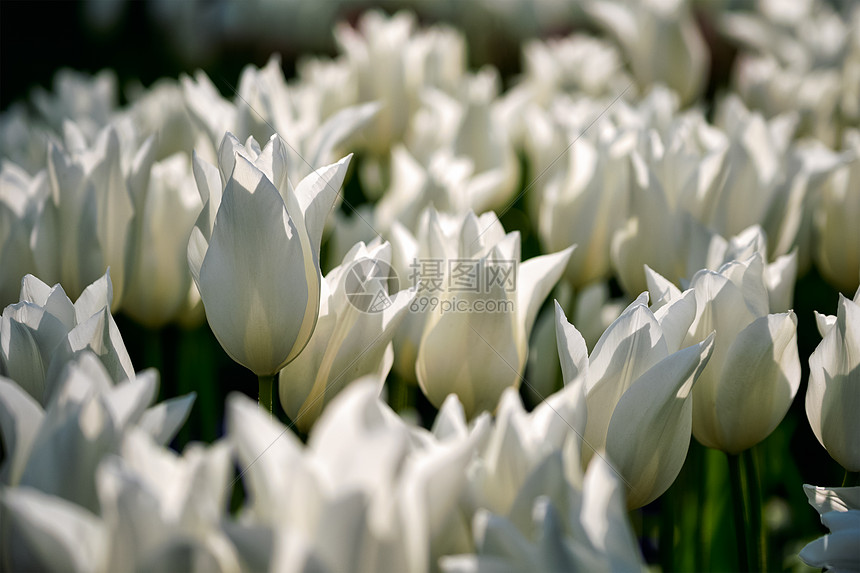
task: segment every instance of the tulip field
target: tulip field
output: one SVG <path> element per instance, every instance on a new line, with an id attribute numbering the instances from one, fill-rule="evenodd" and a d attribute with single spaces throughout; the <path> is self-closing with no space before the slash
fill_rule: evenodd
<path id="1" fill-rule="evenodd" d="M 73 2 L 2 2 L 0 179 L 0 571 L 214 571 L 451 573 L 613 571 L 860 571 L 860 4 L 852 0 L 503 0 L 436 1 L 84 0 Z"/>

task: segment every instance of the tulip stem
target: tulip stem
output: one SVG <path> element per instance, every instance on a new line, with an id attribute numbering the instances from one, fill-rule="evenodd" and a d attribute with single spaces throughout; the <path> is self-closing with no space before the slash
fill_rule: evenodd
<path id="1" fill-rule="evenodd" d="M 263 375 L 258 376 L 259 388 L 259 404 L 262 409 L 272 415 L 273 410 L 272 405 L 273 388 L 275 376 L 273 375 Z"/>
<path id="2" fill-rule="evenodd" d="M 860 486 L 860 472 L 853 472 L 846 470 L 842 485 L 842 487 L 855 487 Z"/>
<path id="3" fill-rule="evenodd" d="M 751 572 L 748 549 L 749 541 L 748 530 L 748 523 L 746 517 L 746 504 L 744 492 L 744 477 L 741 468 L 741 463 L 739 455 L 727 454 L 733 509 L 735 532 L 737 540 L 736 544 L 738 552 L 738 570 L 745 573 Z"/>
<path id="4" fill-rule="evenodd" d="M 749 508 L 752 530 L 751 541 L 753 541 L 751 558 L 753 559 L 752 564 L 758 571 L 767 571 L 767 554 L 766 531 L 763 525 L 762 514 L 763 499 L 762 498 L 757 459 L 754 448 L 744 450 L 741 455 L 746 473 L 746 479 L 749 492 Z"/>
<path id="5" fill-rule="evenodd" d="M 736 455 L 727 454 L 733 503 L 734 522 L 738 549 L 739 571 L 766 571 L 765 552 L 765 538 L 761 515 L 761 497 L 754 455 L 750 449 Z"/>
<path id="6" fill-rule="evenodd" d="M 389 406 L 396 412 L 401 412 L 410 406 L 409 394 L 409 389 L 406 382 L 395 376 L 389 379 L 388 385 L 389 399 Z"/>

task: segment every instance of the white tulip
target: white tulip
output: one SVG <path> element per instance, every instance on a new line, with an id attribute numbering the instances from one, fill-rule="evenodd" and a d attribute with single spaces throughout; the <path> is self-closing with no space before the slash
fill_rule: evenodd
<path id="1" fill-rule="evenodd" d="M 815 218 L 817 245 L 815 252 L 815 260 L 818 268 L 826 280 L 844 292 L 851 292 L 860 285 L 860 231 L 854 223 L 860 216 L 860 193 L 856 192 L 860 182 L 860 130 L 849 130 L 844 134 L 843 147 L 854 155 L 850 164 L 840 168 L 829 178 L 823 187 Z"/>
<path id="2" fill-rule="evenodd" d="M 614 0 L 591 0 L 585 4 L 584 8 L 597 24 L 613 35 L 630 63 L 632 73 L 642 88 L 658 83 L 664 83 L 676 91 L 684 102 L 692 102 L 704 88 L 708 73 L 707 47 L 694 19 L 688 2 L 684 0 L 651 0 L 644 2 L 629 2 Z"/>
<path id="3" fill-rule="evenodd" d="M 313 428 L 306 448 L 284 427 L 260 411 L 255 403 L 237 394 L 228 400 L 228 429 L 242 465 L 249 495 L 243 514 L 245 521 L 256 524 L 259 530 L 246 533 L 257 538 L 268 528 L 274 532 L 275 548 L 268 544 L 271 554 L 265 566 L 288 571 L 301 570 L 313 562 L 329 570 L 379 571 L 385 570 L 431 571 L 437 559 L 468 532 L 452 528 L 459 518 L 457 505 L 466 484 L 466 467 L 484 433 L 478 428 L 469 438 L 440 441 L 426 431 L 410 427 L 379 400 L 379 380 L 369 377 L 351 384 L 332 401 Z"/>
<path id="4" fill-rule="evenodd" d="M 720 16 L 721 31 L 748 49 L 739 53 L 733 80 L 736 90 L 749 106 L 763 111 L 769 118 L 787 112 L 800 113 L 802 135 L 812 135 L 832 147 L 838 144 L 840 124 L 855 124 L 860 110 L 858 103 L 860 45 L 857 41 L 858 17 L 847 8 L 840 15 L 839 7 L 823 2 L 795 2 L 789 8 L 778 2 L 762 2 L 755 4 L 755 11 L 727 12 Z"/>
<path id="5" fill-rule="evenodd" d="M 20 301 L 5 308 L 0 319 L 0 373 L 14 380 L 42 405 L 48 404 L 52 399 L 64 367 L 71 360 L 85 351 L 95 353 L 108 371 L 112 381 L 117 382 L 134 377 L 133 366 L 110 310 L 113 293 L 110 275 L 106 274 L 87 288 L 73 304 L 60 285 L 50 287 L 31 275 L 23 277 Z"/>
<path id="6" fill-rule="evenodd" d="M 854 472 L 860 471 L 860 450 L 856 438 L 860 431 L 860 424 L 855 414 L 860 395 L 860 298 L 860 288 L 851 301 L 840 294 L 837 317 L 816 317 L 826 323 L 822 341 L 809 358 L 810 375 L 805 402 L 807 417 L 816 437 L 834 459 L 847 470 Z"/>
<path id="7" fill-rule="evenodd" d="M 258 375 L 273 375 L 300 353 L 312 335 L 319 307 L 321 275 L 319 257 L 320 242 L 325 220 L 339 190 L 349 162 L 349 157 L 309 175 L 294 189 L 288 180 L 284 147 L 275 135 L 262 151 L 252 138 L 244 147 L 228 134 L 222 142 L 219 165 L 225 184 L 221 189 L 212 166 L 205 167 L 200 160 L 197 181 L 205 205 L 188 245 L 188 262 L 213 332 L 225 350 L 232 358 Z"/>
<path id="8" fill-rule="evenodd" d="M 126 252 L 134 209 L 128 181 L 135 179 L 140 172 L 150 170 L 148 161 L 134 162 L 129 172 L 124 171 L 120 154 L 132 151 L 121 146 L 116 129 L 109 126 L 100 132 L 94 145 L 90 148 L 75 124 L 66 123 L 66 150 L 52 143 L 48 155 L 48 171 L 51 193 L 37 217 L 31 242 L 38 275 L 49 282 L 59 282 L 71 296 L 78 297 L 86 286 L 102 275 L 110 266 L 114 292 L 113 309 L 119 308 L 126 280 Z"/>
<path id="9" fill-rule="evenodd" d="M 297 358 L 279 372 L 279 389 L 281 404 L 289 417 L 301 431 L 306 432 L 319 416 L 326 404 L 351 381 L 372 374 L 383 382 L 390 371 L 393 361 L 393 347 L 391 341 L 414 296 L 414 291 L 401 290 L 389 297 L 387 284 L 390 266 L 391 246 L 378 243 L 367 246 L 359 242 L 347 254 L 340 265 L 329 272 L 322 284 L 320 309 L 316 327 L 307 346 Z M 362 308 L 355 306 L 372 296 Z M 380 300 L 379 308 L 372 306 Z"/>
<path id="10" fill-rule="evenodd" d="M 635 141 L 628 133 L 607 129 L 593 142 L 585 138 L 574 140 L 566 156 L 566 163 L 541 189 L 538 226 L 542 244 L 551 252 L 576 244 L 576 248 L 564 275 L 577 288 L 608 277 L 610 272 L 610 247 L 613 235 L 622 226 L 627 208 L 626 189 L 629 177 L 628 156 Z"/>
<path id="11" fill-rule="evenodd" d="M 382 109 L 365 132 L 365 145 L 376 155 L 385 155 L 394 142 L 403 140 L 409 120 L 418 104 L 418 97 L 422 87 L 437 87 L 450 92 L 465 72 L 465 40 L 461 34 L 442 28 L 415 33 L 415 17 L 403 11 L 389 17 L 377 11 L 369 11 L 359 20 L 357 29 L 341 23 L 335 30 L 335 38 L 344 57 L 353 69 L 358 82 L 358 102 L 381 101 Z"/>
<path id="12" fill-rule="evenodd" d="M 797 318 L 793 311 L 770 315 L 761 254 L 757 253 L 743 261 L 731 261 L 717 271 L 701 270 L 691 279 L 690 286 L 696 302 L 695 318 L 690 326 L 684 343 L 689 344 L 704 340 L 711 332 L 717 331 L 712 355 L 693 390 L 693 435 L 705 446 L 736 454 L 757 444 L 773 431 L 785 415 L 797 391 L 800 381 L 800 365 L 797 344 Z M 656 300 L 660 303 L 677 299 L 681 292 L 658 274 L 648 269 L 649 284 Z"/>
<path id="13" fill-rule="evenodd" d="M 473 75 L 465 76 L 458 87 L 456 97 L 451 99 L 441 91 L 428 89 L 423 92 L 424 107 L 415 112 L 406 142 L 424 164 L 428 164 L 432 159 L 432 155 L 442 148 L 448 149 L 456 157 L 470 159 L 474 172 L 463 191 L 469 197 L 469 207 L 477 211 L 505 208 L 519 180 L 519 163 L 510 141 L 510 135 L 501 118 L 498 100 L 500 81 L 498 72 L 492 68 L 485 68 Z"/>
<path id="14" fill-rule="evenodd" d="M 568 323 L 560 306 L 556 304 L 557 336 L 562 367 L 569 363 L 585 381 L 585 394 L 588 411 L 584 435 L 583 461 L 587 461 L 604 451 L 628 485 L 627 503 L 631 508 L 642 506 L 657 498 L 673 483 L 685 460 L 692 426 L 692 391 L 713 350 L 713 337 L 681 349 L 681 343 L 694 315 L 693 292 L 689 292 L 654 312 L 647 305 L 647 292 L 635 301 L 610 325 L 589 356 L 583 339 L 574 326 Z"/>
<path id="15" fill-rule="evenodd" d="M 353 105 L 354 98 L 348 98 L 343 107 L 328 117 L 320 109 L 321 88 L 308 84 L 288 85 L 282 71 L 279 57 L 274 55 L 262 69 L 249 66 L 244 69 L 233 101 L 223 98 L 216 87 L 204 72 L 198 70 L 193 79 L 184 75 L 181 81 L 186 104 L 195 123 L 205 135 L 195 140 L 196 152 L 208 161 L 215 161 L 225 131 L 264 141 L 277 134 L 282 140 L 287 168 L 292 180 L 299 180 L 334 161 L 341 147 L 378 112 L 378 104 Z M 341 83 L 338 87 L 341 95 L 351 91 Z"/>
<path id="16" fill-rule="evenodd" d="M 718 270 L 724 265 L 735 260 L 745 260 L 757 253 L 763 261 L 767 259 L 767 239 L 762 228 L 758 225 L 754 225 L 728 240 L 713 232 L 698 226 L 693 229 L 690 238 L 689 252 L 687 258 L 687 276 L 691 277 L 700 269 Z M 793 305 L 794 286 L 797 274 L 797 251 L 793 249 L 791 253 L 777 257 L 774 261 L 763 266 L 762 280 L 767 290 L 770 313 L 787 312 Z"/>
<path id="17" fill-rule="evenodd" d="M 36 174 L 45 167 L 48 147 L 48 140 L 55 136 L 49 129 L 33 122 L 26 102 L 15 102 L 0 114 L 0 154 L 5 160 L 21 167 L 29 174 Z"/>
<path id="18" fill-rule="evenodd" d="M 522 49 L 525 78 L 523 86 L 534 91 L 532 96 L 537 103 L 546 106 L 557 92 L 582 92 L 593 97 L 610 95 L 619 88 L 623 89 L 630 81 L 625 75 L 621 56 L 615 46 L 601 39 L 579 34 L 575 34 L 562 38 L 552 38 L 545 41 L 533 40 L 525 44 Z"/>
<path id="19" fill-rule="evenodd" d="M 521 262 L 519 234 L 515 232 L 507 235 L 485 254 L 468 261 L 466 255 L 483 229 L 474 225 L 478 220 L 472 215 L 459 238 L 458 259 L 472 265 L 476 274 L 484 277 L 501 276 L 513 272 L 513 288 L 500 281 L 481 278 L 477 289 L 467 288 L 462 292 L 449 288 L 439 294 L 439 308 L 428 315 L 417 356 L 416 375 L 422 390 L 432 403 L 440 406 L 449 393 L 456 393 L 470 418 L 484 410 L 493 411 L 505 387 L 519 387 L 526 362 L 529 337 L 540 306 L 563 272 L 573 248 Z M 452 271 L 446 270 L 446 276 L 450 279 Z"/>
<path id="20" fill-rule="evenodd" d="M 128 285 L 123 302 L 123 310 L 135 320 L 151 328 L 157 328 L 179 318 L 188 304 L 193 283 L 187 264 L 187 245 L 194 223 L 203 207 L 191 171 L 191 165 L 186 156 L 177 153 L 166 160 L 153 164 L 146 183 L 136 187 L 133 251 Z"/>
<path id="21" fill-rule="evenodd" d="M 415 234 L 400 224 L 393 224 L 389 238 L 392 246 L 392 266 L 405 286 L 410 281 L 424 291 L 417 296 L 427 295 L 428 299 L 421 299 L 422 304 L 413 305 L 394 337 L 395 358 L 394 371 L 401 379 L 417 384 L 416 371 L 417 356 L 425 326 L 431 311 L 429 302 L 439 295 L 444 287 L 444 270 L 449 259 L 461 257 L 480 258 L 505 237 L 505 232 L 496 215 L 490 212 L 477 216 L 473 213 L 454 216 L 440 213 L 431 208 L 424 211 L 420 216 Z M 422 261 L 427 261 L 428 270 L 422 269 Z M 461 236 L 464 250 L 461 252 Z"/>
<path id="22" fill-rule="evenodd" d="M 0 408 L 4 413 L 3 432 L 10 431 L 12 449 L 0 470 L 7 486 L 28 486 L 68 500 L 90 509 L 98 508 L 95 479 L 96 468 L 104 455 L 116 451 L 125 431 L 133 426 L 139 427 L 163 444 L 173 438 L 186 418 L 194 395 L 180 397 L 149 408 L 157 393 L 157 374 L 153 371 L 145 371 L 130 379 L 114 385 L 104 367 L 94 355 L 87 352 L 66 366 L 58 389 L 50 403 L 44 409 L 12 381 L 0 378 Z"/>
<path id="23" fill-rule="evenodd" d="M 797 126 L 797 115 L 789 113 L 767 120 L 759 113 L 749 111 L 737 97 L 729 96 L 723 101 L 718 113 L 718 124 L 728 136 L 728 143 L 722 152 L 714 157 L 714 164 L 700 179 L 698 186 L 703 208 L 696 219 L 724 237 L 731 237 L 756 224 L 762 225 L 768 238 L 769 258 L 788 254 L 797 246 L 800 270 L 807 268 L 812 253 L 813 201 L 827 176 L 846 161 L 845 157 L 814 141 L 791 142 Z"/>
<path id="24" fill-rule="evenodd" d="M 587 570 L 644 571 L 645 566 L 626 515 L 623 486 L 614 470 L 602 459 L 596 457 L 590 464 L 581 488 L 574 489 L 562 479 L 560 463 L 542 464 L 529 479 L 556 484 L 554 495 L 540 495 L 528 509 L 527 520 L 521 523 L 483 509 L 476 512 L 472 525 L 476 549 L 475 554 L 446 556 L 440 562 L 441 569 L 447 573 L 475 573 L 481 571 L 530 571 L 541 572 Z"/>
<path id="25" fill-rule="evenodd" d="M 799 558 L 811 567 L 837 571 L 854 571 L 860 569 L 860 557 L 856 552 L 857 541 L 860 536 L 860 487 L 824 488 L 804 484 L 804 490 L 809 502 L 821 516 L 822 524 L 829 529 L 830 533 L 807 544 L 800 552 Z"/>
<path id="26" fill-rule="evenodd" d="M 104 70 L 92 76 L 69 69 L 62 69 L 54 75 L 53 82 L 54 93 L 50 93 L 41 88 L 37 88 L 32 95 L 32 102 L 47 123 L 58 133 L 62 132 L 66 120 L 77 123 L 87 140 L 93 140 L 102 129 L 107 126 L 116 110 L 119 95 L 116 74 L 111 70 Z"/>
<path id="27" fill-rule="evenodd" d="M 187 569 L 190 563 L 205 570 L 240 571 L 235 550 L 218 527 L 225 501 L 230 470 L 229 448 L 222 442 L 207 449 L 194 445 L 181 457 L 157 445 L 143 432 L 131 430 L 126 436 L 120 449 L 121 456 L 108 456 L 100 463 L 96 474 L 99 499 L 99 514 L 65 499 L 25 486 L 0 491 L 6 526 L 3 532 L 5 565 L 17 569 L 36 569 L 54 571 L 115 571 L 129 568 L 166 570 Z"/>
<path id="28" fill-rule="evenodd" d="M 702 180 L 708 181 L 714 169 L 713 165 L 725 146 L 724 135 L 708 125 L 701 114 L 692 111 L 679 116 L 677 112 L 677 99 L 669 92 L 654 90 L 638 109 L 624 111 L 630 116 L 620 120 L 622 124 L 630 124 L 635 134 L 635 149 L 629 152 L 629 176 L 621 182 L 627 188 L 621 201 L 627 204 L 627 214 L 612 238 L 611 257 L 613 268 L 626 293 L 632 297 L 647 288 L 642 265 L 647 264 L 669 277 L 679 278 L 684 276 L 684 264 L 690 257 L 690 245 L 702 226 L 698 221 L 703 210 L 701 192 Z"/>
<path id="29" fill-rule="evenodd" d="M 0 278 L 0 306 L 5 306 L 16 301 L 20 288 L 20 281 L 27 274 L 35 272 L 35 264 L 30 244 L 30 238 L 39 207 L 47 198 L 50 193 L 47 174 L 44 170 L 32 177 L 17 165 L 4 160 L 0 173 L 0 230 L 0 267 L 4 270 Z"/>
<path id="30" fill-rule="evenodd" d="M 523 499 L 523 490 L 532 474 L 551 456 L 558 455 L 564 474 L 558 478 L 576 486 L 582 485 L 583 476 L 579 461 L 586 418 L 583 383 L 578 381 L 549 396 L 530 413 L 526 412 L 516 390 L 510 388 L 505 390 L 500 401 L 494 424 L 470 472 L 470 506 L 484 508 L 499 514 L 508 515 L 524 508 L 527 515 L 534 499 Z M 535 484 L 534 497 L 545 493 L 539 484 Z"/>
<path id="31" fill-rule="evenodd" d="M 99 466 L 96 474 L 100 511 L 105 529 L 109 536 L 105 562 L 105 571 L 123 569 L 134 563 L 143 568 L 174 568 L 180 556 L 187 553 L 195 566 L 217 571 L 240 571 L 240 566 L 235 549 L 219 528 L 227 503 L 232 471 L 229 446 L 222 440 L 207 448 L 193 443 L 180 456 L 157 444 L 143 432 L 133 429 L 127 433 L 117 455 L 106 457 Z"/>

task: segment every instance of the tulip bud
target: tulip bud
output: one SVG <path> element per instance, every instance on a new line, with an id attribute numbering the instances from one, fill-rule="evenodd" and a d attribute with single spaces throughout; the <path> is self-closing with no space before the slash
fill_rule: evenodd
<path id="1" fill-rule="evenodd" d="M 702 270 L 695 274 L 690 285 L 696 304 L 696 315 L 687 333 L 685 344 L 703 340 L 716 330 L 713 354 L 693 392 L 693 435 L 705 446 L 736 454 L 760 442 L 773 431 L 785 415 L 797 391 L 800 381 L 800 366 L 797 345 L 797 318 L 793 311 L 769 315 L 768 293 L 764 280 L 764 264 L 759 253 L 742 262 L 732 261 L 722 266 L 718 272 Z M 649 284 L 666 283 L 664 279 L 649 269 Z M 668 287 L 661 293 L 665 300 L 671 300 L 678 295 Z"/>
<path id="2" fill-rule="evenodd" d="M 671 303 L 653 312 L 647 305 L 647 292 L 640 296 L 608 328 L 588 357 L 583 338 L 566 319 L 560 307 L 556 304 L 560 357 L 565 380 L 580 376 L 585 380 L 587 416 L 583 441 L 583 461 L 587 463 L 598 452 L 605 452 L 628 486 L 628 506 L 633 508 L 642 506 L 657 498 L 674 482 L 686 458 L 692 422 L 692 390 L 713 351 L 713 336 L 700 343 L 678 350 L 679 345 L 694 314 L 693 293 L 688 291 Z"/>
<path id="3" fill-rule="evenodd" d="M 303 179 L 294 190 L 287 179 L 285 154 L 276 134 L 262 151 L 253 139 L 244 147 L 228 134 L 221 147 L 219 165 L 222 174 L 228 174 L 208 241 L 205 235 L 205 220 L 193 229 L 188 248 L 189 266 L 203 302 L 211 329 L 227 353 L 236 361 L 260 376 L 273 375 L 298 355 L 310 339 L 319 309 L 321 275 L 319 257 L 319 247 L 325 219 L 342 183 L 350 157 L 316 171 Z M 211 177 L 207 177 L 200 195 L 210 200 Z M 201 219 L 212 213 L 210 205 L 201 214 Z"/>
<path id="4" fill-rule="evenodd" d="M 467 262 L 482 279 L 481 286 L 475 289 L 447 290 L 439 294 L 438 307 L 428 315 L 415 366 L 419 384 L 431 402 L 440 406 L 449 393 L 457 393 L 468 416 L 472 417 L 483 410 L 494 411 L 504 388 L 519 386 L 528 351 L 528 339 L 540 305 L 561 275 L 572 251 L 572 247 L 557 253 L 542 256 L 520 263 L 519 233 L 510 233 L 485 255 Z M 460 248 L 456 251 L 462 254 L 472 247 L 479 230 L 466 225 L 459 238 Z M 512 283 L 485 279 L 511 275 Z"/>

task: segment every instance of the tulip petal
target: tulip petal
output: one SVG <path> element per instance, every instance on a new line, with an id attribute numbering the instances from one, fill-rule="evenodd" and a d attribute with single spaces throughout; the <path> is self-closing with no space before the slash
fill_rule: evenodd
<path id="1" fill-rule="evenodd" d="M 371 102 L 345 108 L 335 113 L 329 118 L 317 129 L 308 145 L 310 150 L 308 162 L 311 168 L 324 164 L 331 160 L 331 156 L 334 150 L 361 128 L 366 125 L 377 115 L 382 105 L 378 102 Z"/>
<path id="2" fill-rule="evenodd" d="M 106 549 L 106 533 L 99 518 L 85 509 L 67 501 L 30 488 L 19 488 L 0 491 L 0 500 L 5 508 L 4 543 L 7 562 L 13 570 L 71 571 L 91 571 Z"/>
<path id="3" fill-rule="evenodd" d="M 5 458 L 0 469 L 0 483 L 9 486 L 17 485 L 44 417 L 44 412 L 38 403 L 11 380 L 0 377 L 0 427 L 2 431 L 3 449 L 5 453 Z"/>
<path id="4" fill-rule="evenodd" d="M 556 338 L 564 386 L 572 383 L 579 377 L 585 378 L 588 371 L 589 359 L 585 341 L 575 326 L 568 321 L 559 302 L 555 300 Z"/>
<path id="5" fill-rule="evenodd" d="M 215 223 L 218 208 L 221 203 L 223 186 L 219 169 L 199 157 L 195 151 L 192 155 L 192 169 L 203 206 L 196 225 L 203 233 L 204 238 L 209 238 Z"/>
<path id="6" fill-rule="evenodd" d="M 857 553 L 857 539 L 860 531 L 854 530 L 840 531 L 826 535 L 809 543 L 800 551 L 799 556 L 802 561 L 812 567 L 824 569 L 831 571 L 856 571 L 860 565 L 860 560 Z"/>
<path id="7" fill-rule="evenodd" d="M 692 425 L 692 408 L 691 391 L 696 379 L 706 365 L 712 351 L 714 338 L 712 334 L 706 341 L 686 348 L 668 356 L 640 377 L 621 398 L 616 406 L 607 430 L 606 447 L 607 454 L 632 488 L 628 493 L 627 504 L 631 509 L 643 506 L 657 498 L 671 486 L 683 466 L 689 444 Z"/>
<path id="8" fill-rule="evenodd" d="M 857 351 L 860 347 L 860 305 L 841 295 L 836 320 L 826 333 L 824 338 L 809 359 L 810 374 L 805 404 L 810 425 L 819 441 L 836 461 L 850 471 L 860 471 L 860 446 L 855 438 L 860 430 L 860 423 L 856 414 L 860 398 L 856 389 L 860 379 L 860 355 Z"/>
<path id="9" fill-rule="evenodd" d="M 303 339 L 305 314 L 312 311 L 315 319 L 319 293 L 318 274 L 306 274 L 306 263 L 298 232 L 288 215 L 281 196 L 268 179 L 242 156 L 237 154 L 235 168 L 224 192 L 209 246 L 199 272 L 198 286 L 212 331 L 230 357 L 259 375 L 274 374 L 307 344 L 310 333 Z"/>
<path id="10" fill-rule="evenodd" d="M 102 277 L 85 288 L 83 292 L 74 304 L 76 324 L 79 324 L 84 322 L 92 316 L 105 308 L 111 306 L 113 298 L 113 289 L 109 269 Z"/>
<path id="11" fill-rule="evenodd" d="M 687 290 L 676 299 L 654 311 L 655 318 L 659 323 L 666 341 L 668 352 L 673 353 L 680 349 L 687 335 L 689 328 L 696 316 L 696 304 L 695 295 L 692 290 Z"/>
<path id="12" fill-rule="evenodd" d="M 637 379 L 669 354 L 658 321 L 644 303 L 632 305 L 604 332 L 591 354 L 586 389 L 588 408 L 588 416 L 585 439 L 592 448 L 603 449 L 611 416 L 619 400 Z M 584 453 L 588 459 L 593 451 L 590 447 Z"/>
<path id="13" fill-rule="evenodd" d="M 714 404 L 718 422 L 718 448 L 732 454 L 736 454 L 754 445 L 768 436 L 784 417 L 799 387 L 801 374 L 797 343 L 797 319 L 793 312 L 769 315 L 757 319 L 739 333 L 728 349 Z"/>
<path id="14" fill-rule="evenodd" d="M 640 571 L 641 557 L 638 546 L 628 521 L 624 492 L 624 485 L 618 474 L 603 457 L 595 457 L 589 465 L 585 476 L 580 516 L 585 532 L 594 547 L 600 555 L 605 555 L 609 560 L 608 571 Z"/>
<path id="15" fill-rule="evenodd" d="M 166 445 L 172 440 L 187 420 L 196 397 L 196 393 L 191 393 L 161 402 L 147 409 L 141 417 L 138 426 L 148 433 L 159 445 Z"/>
<path id="16" fill-rule="evenodd" d="M 528 337 L 531 331 L 538 313 L 544 301 L 560 278 L 576 246 L 572 246 L 559 252 L 532 258 L 519 264 L 517 271 L 517 312 L 521 320 L 521 326 Z"/>
<path id="17" fill-rule="evenodd" d="M 430 315 L 420 344 L 416 366 L 416 373 L 420 387 L 432 403 L 441 405 L 448 394 L 456 392 L 470 418 L 485 410 L 493 412 L 504 388 L 519 386 L 521 372 L 525 365 L 526 340 L 519 325 L 517 313 L 508 311 L 490 312 L 443 312 L 437 309 Z M 477 301 L 494 300 L 501 304 L 508 300 L 500 286 L 487 293 L 465 293 L 457 298 L 458 302 L 464 302 L 472 309 Z M 452 349 L 470 353 L 468 357 L 452 359 Z"/>
<path id="18" fill-rule="evenodd" d="M 109 392 L 104 395 L 105 403 L 112 417 L 116 427 L 123 428 L 138 421 L 148 406 L 155 400 L 158 389 L 158 372 L 154 369 L 149 369 L 132 378 L 122 381 L 111 388 Z"/>
<path id="19" fill-rule="evenodd" d="M 336 199 L 340 193 L 342 184 L 352 157 L 352 153 L 333 164 L 318 168 L 312 173 L 305 177 L 295 188 L 295 194 L 301 214 L 296 212 L 295 217 L 302 217 L 306 231 L 315 255 L 315 260 L 319 260 L 319 248 L 326 219 Z M 292 217 L 294 212 L 290 211 Z"/>
<path id="20" fill-rule="evenodd" d="M 860 509 L 860 488 L 854 487 L 843 487 L 827 488 L 804 484 L 803 488 L 809 503 L 820 515 L 832 511 L 844 511 Z"/>
<path id="21" fill-rule="evenodd" d="M 302 447 L 295 434 L 263 412 L 257 404 L 244 396 L 234 393 L 229 396 L 227 402 L 227 421 L 228 433 L 235 448 L 239 463 L 244 470 L 243 479 L 248 490 L 250 511 L 260 523 L 288 523 L 298 517 L 304 521 L 313 517 L 319 504 L 320 489 L 324 486 L 303 459 Z"/>

